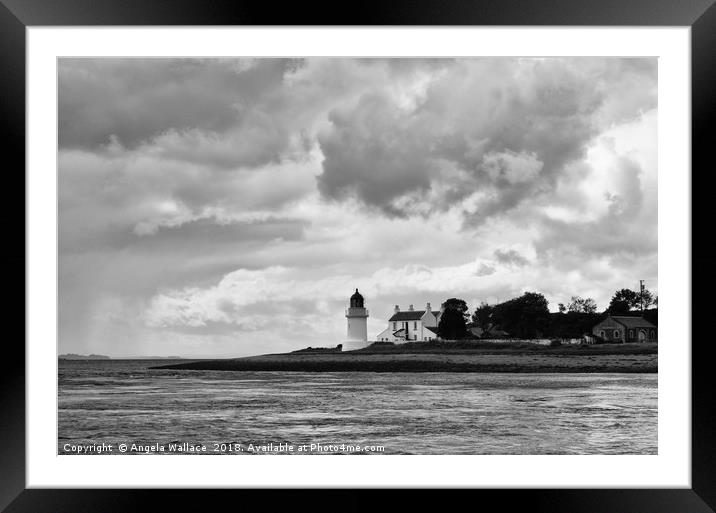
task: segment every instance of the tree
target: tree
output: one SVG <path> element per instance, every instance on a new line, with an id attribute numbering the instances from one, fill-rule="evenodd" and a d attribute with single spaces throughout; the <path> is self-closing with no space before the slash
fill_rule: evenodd
<path id="1" fill-rule="evenodd" d="M 466 337 L 467 333 L 465 318 L 459 310 L 455 308 L 445 308 L 440 318 L 440 321 L 438 325 L 438 334 L 442 339 L 453 340 L 458 340 Z"/>
<path id="2" fill-rule="evenodd" d="M 570 312 L 564 313 L 556 313 L 550 314 L 551 322 L 548 332 L 550 337 L 563 338 L 579 338 L 585 333 L 590 333 L 594 325 L 598 323 L 602 319 L 602 315 L 598 313 Z"/>
<path id="3" fill-rule="evenodd" d="M 445 301 L 441 306 L 444 311 L 450 309 L 455 310 L 459 312 L 463 315 L 465 323 L 469 320 L 469 316 L 468 307 L 465 301 L 461 299 L 455 298 L 450 298 Z"/>
<path id="4" fill-rule="evenodd" d="M 446 339 L 455 340 L 465 338 L 467 334 L 467 330 L 466 323 L 469 318 L 468 307 L 464 300 L 456 298 L 451 298 L 442 303 L 442 312 L 438 326 L 438 334 L 441 338 Z"/>
<path id="5" fill-rule="evenodd" d="M 559 303 L 558 306 L 558 312 L 562 314 L 566 312 L 566 308 L 564 304 L 563 303 Z"/>
<path id="6" fill-rule="evenodd" d="M 538 338 L 544 335 L 549 328 L 551 319 L 546 298 L 542 294 L 531 292 L 526 292 L 522 296 L 494 306 L 492 318 L 493 322 L 511 335 L 520 338 Z"/>
<path id="7" fill-rule="evenodd" d="M 636 292 L 629 289 L 621 289 L 615 293 L 611 300 L 607 311 L 612 314 L 626 313 L 633 310 L 637 310 L 646 309 L 650 306 L 656 304 L 656 298 L 647 288 L 642 292 Z"/>
<path id="8" fill-rule="evenodd" d="M 569 304 L 567 308 L 568 312 L 583 313 L 596 313 L 597 308 L 596 302 L 591 298 L 582 298 L 578 296 L 572 296 Z"/>
<path id="9" fill-rule="evenodd" d="M 472 316 L 472 320 L 473 324 L 483 330 L 488 330 L 492 322 L 493 307 L 487 303 L 483 301 L 476 309 Z"/>
<path id="10" fill-rule="evenodd" d="M 656 305 L 657 298 L 649 290 L 645 288 L 642 293 L 637 293 L 639 300 L 639 304 L 635 307 L 641 309 L 646 309 L 653 305 Z"/>
<path id="11" fill-rule="evenodd" d="M 616 291 L 611 300 L 607 311 L 612 314 L 627 313 L 639 304 L 639 295 L 635 292 L 629 289 L 624 288 Z"/>

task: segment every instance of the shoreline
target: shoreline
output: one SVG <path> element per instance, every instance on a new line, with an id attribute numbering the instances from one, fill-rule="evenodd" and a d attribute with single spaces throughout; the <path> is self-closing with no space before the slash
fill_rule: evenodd
<path id="1" fill-rule="evenodd" d="M 410 347 L 395 346 L 383 348 L 370 347 L 358 350 L 343 352 L 328 351 L 281 353 L 230 359 L 198 360 L 150 367 L 150 369 L 171 370 L 322 372 L 455 372 L 502 373 L 658 373 L 658 356 L 656 347 L 621 345 L 617 347 L 587 346 L 547 348 L 520 347 L 508 348 L 481 347 L 472 349 L 459 348 L 451 349 L 426 345 Z"/>

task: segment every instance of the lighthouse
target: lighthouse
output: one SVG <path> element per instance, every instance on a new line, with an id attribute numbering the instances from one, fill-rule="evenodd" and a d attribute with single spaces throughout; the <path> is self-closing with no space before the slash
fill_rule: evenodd
<path id="1" fill-rule="evenodd" d="M 364 304 L 364 299 L 357 288 L 355 292 L 350 298 L 350 306 L 346 309 L 347 327 L 347 339 L 343 349 L 355 349 L 367 346 L 367 320 L 369 313 Z"/>

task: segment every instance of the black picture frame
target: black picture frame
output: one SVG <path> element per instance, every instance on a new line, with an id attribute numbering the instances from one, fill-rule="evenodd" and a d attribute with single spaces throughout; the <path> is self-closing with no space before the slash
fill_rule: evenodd
<path id="1" fill-rule="evenodd" d="M 710 128 L 716 121 L 716 57 L 716 7 L 713 0 L 601 0 L 481 0 L 477 1 L 429 0 L 417 4 L 409 0 L 365 1 L 329 6 L 296 2 L 279 6 L 272 3 L 236 0 L 121 0 L 0 0 L 0 132 L 7 194 L 5 232 L 7 242 L 2 255 L 5 283 L 9 291 L 5 316 L 11 336 L 6 336 L 2 354 L 6 365 L 0 373 L 0 508 L 9 512 L 147 511 L 151 510 L 204 511 L 219 499 L 229 499 L 239 510 L 257 499 L 265 505 L 254 509 L 276 510 L 277 502 L 300 504 L 305 490 L 271 491 L 267 502 L 267 490 L 135 490 L 25 489 L 25 351 L 18 338 L 25 335 L 25 284 L 25 208 L 25 29 L 30 26 L 99 25 L 452 25 L 691 26 L 692 117 L 692 277 L 692 327 L 684 326 L 684 345 L 692 340 L 692 487 L 688 489 L 526 489 L 448 491 L 450 503 L 481 505 L 497 502 L 501 510 L 568 512 L 704 512 L 716 510 L 716 404 L 712 396 L 712 335 L 705 330 L 711 307 L 706 294 L 715 289 L 716 251 L 712 250 L 711 212 L 709 208 L 714 181 L 709 159 L 714 140 Z M 371 510 L 382 503 L 384 491 L 320 490 L 320 499 L 311 499 L 311 509 Z M 423 490 L 400 491 L 401 510 L 416 506 L 445 505 L 445 498 Z M 9 214 L 23 211 L 23 223 Z"/>

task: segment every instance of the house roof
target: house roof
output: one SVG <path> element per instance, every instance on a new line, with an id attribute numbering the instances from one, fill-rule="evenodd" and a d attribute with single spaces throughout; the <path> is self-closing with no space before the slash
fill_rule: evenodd
<path id="1" fill-rule="evenodd" d="M 438 327 L 424 326 L 424 328 L 429 330 L 437 335 L 438 333 Z"/>
<path id="2" fill-rule="evenodd" d="M 389 320 L 389 322 L 398 321 L 403 321 L 420 320 L 426 312 L 425 310 L 416 310 L 412 311 L 400 311 L 395 313 Z M 436 312 L 431 311 L 432 315 L 436 315 Z"/>
<path id="3" fill-rule="evenodd" d="M 642 317 L 618 316 L 611 316 L 612 319 L 620 323 L 628 328 L 656 328 L 656 326 Z"/>

